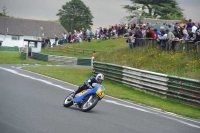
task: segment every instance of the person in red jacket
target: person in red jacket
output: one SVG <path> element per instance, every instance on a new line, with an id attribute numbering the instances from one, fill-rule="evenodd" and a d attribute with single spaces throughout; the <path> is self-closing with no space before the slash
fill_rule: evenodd
<path id="1" fill-rule="evenodd" d="M 117 24 L 115 26 L 116 33 L 118 36 L 118 32 L 119 28 Z"/>
<path id="2" fill-rule="evenodd" d="M 154 28 L 150 28 L 151 33 L 151 37 L 155 39 L 156 39 L 156 34 L 153 29 Z"/>

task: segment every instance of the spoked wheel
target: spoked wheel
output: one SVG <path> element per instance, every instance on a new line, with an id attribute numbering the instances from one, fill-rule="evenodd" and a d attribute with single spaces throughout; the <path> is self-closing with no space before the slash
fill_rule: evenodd
<path id="1" fill-rule="evenodd" d="M 99 100 L 98 96 L 96 95 L 91 95 L 86 98 L 87 99 L 83 104 L 81 108 L 82 111 L 85 112 L 92 110 L 91 109 L 95 107 Z"/>
<path id="2" fill-rule="evenodd" d="M 69 107 L 73 105 L 73 98 L 74 92 L 72 93 L 68 96 L 66 97 L 63 103 L 64 108 L 65 107 Z"/>

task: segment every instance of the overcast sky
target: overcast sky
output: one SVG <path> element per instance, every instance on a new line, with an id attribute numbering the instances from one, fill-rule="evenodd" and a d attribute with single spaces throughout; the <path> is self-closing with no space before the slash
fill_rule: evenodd
<path id="1" fill-rule="evenodd" d="M 13 16 L 15 17 L 31 19 L 44 20 L 57 20 L 58 18 L 57 14 L 59 9 L 61 9 L 61 6 L 67 4 L 65 3 L 71 1 L 69 0 L 0 0 L 0 6 L 1 10 L 5 4 L 9 16 Z M 124 9 L 120 6 L 123 5 L 131 4 L 130 0 L 82 0 L 91 10 L 92 13 L 94 17 L 93 21 L 94 23 L 93 29 L 100 26 L 104 27 L 108 27 L 108 25 L 113 24 L 117 24 L 119 23 L 121 18 L 128 15 L 128 14 L 125 9 Z M 200 0 L 177 0 L 179 3 L 181 8 L 184 9 L 184 14 L 188 20 L 190 17 L 193 21 L 198 22 L 200 21 Z"/>

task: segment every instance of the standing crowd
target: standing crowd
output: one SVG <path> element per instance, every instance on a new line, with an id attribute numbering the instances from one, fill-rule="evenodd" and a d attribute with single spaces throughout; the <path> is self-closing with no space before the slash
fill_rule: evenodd
<path id="1" fill-rule="evenodd" d="M 150 38 L 155 40 L 160 47 L 165 48 L 168 42 L 168 44 L 169 48 L 167 49 L 172 50 L 174 47 L 174 42 L 177 41 L 183 42 L 188 41 L 193 42 L 195 46 L 196 44 L 197 46 L 197 42 L 200 41 L 200 21 L 197 26 L 190 18 L 189 21 L 185 22 L 186 23 L 180 22 L 182 23 L 168 24 L 163 24 L 163 26 L 161 25 L 159 29 L 157 29 L 152 26 L 148 24 L 140 24 L 136 26 L 133 30 L 129 29 L 127 33 L 124 35 L 128 37 L 127 42 L 129 45 L 129 46 L 131 49 L 136 47 L 145 45 L 145 38 Z"/>
<path id="2" fill-rule="evenodd" d="M 55 40 L 53 44 L 53 46 L 60 45 L 68 43 L 79 43 L 83 41 L 85 41 L 89 42 L 94 39 L 105 40 L 110 38 L 115 39 L 119 37 L 119 36 L 123 36 L 123 37 L 128 39 L 126 41 L 129 45 L 130 49 L 132 49 L 139 46 L 144 46 L 145 44 L 145 40 L 146 38 L 150 38 L 156 41 L 159 46 L 164 48 L 168 42 L 169 50 L 173 49 L 174 42 L 177 41 L 192 41 L 196 45 L 199 40 L 200 42 L 200 21 L 197 25 L 190 19 L 187 21 L 174 23 L 170 24 L 166 23 L 160 24 L 159 28 L 153 26 L 156 24 L 145 23 L 147 24 L 135 24 L 137 23 L 129 24 L 121 24 L 109 25 L 109 28 L 105 28 L 99 27 L 96 29 L 94 33 L 91 29 L 86 29 L 82 28 L 80 31 L 76 30 L 75 29 L 73 33 L 69 32 L 68 34 L 64 33 L 63 33 L 61 37 L 59 39 L 55 34 Z M 45 45 L 46 44 L 51 44 L 49 38 L 48 38 L 44 40 Z"/>

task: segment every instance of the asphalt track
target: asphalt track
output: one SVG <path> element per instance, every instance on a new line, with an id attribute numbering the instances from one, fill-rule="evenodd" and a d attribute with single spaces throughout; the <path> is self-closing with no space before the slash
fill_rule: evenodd
<path id="1" fill-rule="evenodd" d="M 77 86 L 48 77 L 19 69 L 22 66 L 16 65 L 0 65 L 0 133 L 80 133 L 145 133 L 200 133 L 200 121 L 179 116 L 168 112 L 164 112 L 158 109 L 134 104 L 107 96 L 101 101 L 97 105 L 94 109 L 89 112 L 82 112 L 74 106 L 65 109 L 62 104 L 65 97 L 74 90 L 76 90 Z"/>

